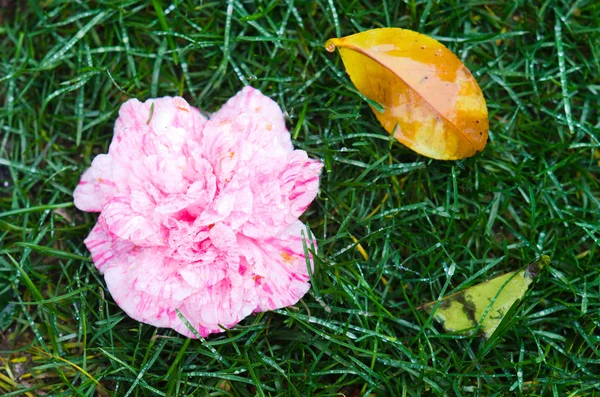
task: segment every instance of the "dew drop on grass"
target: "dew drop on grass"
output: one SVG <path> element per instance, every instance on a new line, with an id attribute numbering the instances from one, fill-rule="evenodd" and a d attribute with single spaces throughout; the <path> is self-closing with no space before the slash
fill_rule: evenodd
<path id="1" fill-rule="evenodd" d="M 444 265 L 444 269 L 448 277 L 452 277 L 454 274 L 456 266 L 455 263 L 453 263 L 449 266 L 451 267 L 446 268 Z"/>

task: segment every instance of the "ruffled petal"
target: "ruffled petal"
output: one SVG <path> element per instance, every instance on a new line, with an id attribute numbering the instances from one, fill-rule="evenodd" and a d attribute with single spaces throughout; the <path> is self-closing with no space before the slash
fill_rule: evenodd
<path id="1" fill-rule="evenodd" d="M 204 337 L 211 333 L 223 332 L 224 329 L 231 328 L 244 318 L 251 314 L 256 304 L 256 292 L 253 287 L 254 281 L 245 279 L 241 285 L 233 285 L 230 280 L 225 279 L 220 282 L 210 287 L 202 294 L 196 294 L 185 300 L 184 304 L 181 309 L 182 313 L 195 329 Z M 191 337 L 192 335 L 188 329 L 183 325 L 174 327 L 175 330 L 183 334 Z"/>
<path id="2" fill-rule="evenodd" d="M 318 193 L 319 181 L 319 177 L 323 164 L 319 161 L 308 158 L 306 152 L 297 150 L 289 154 L 287 161 L 287 167 L 280 175 L 280 180 L 282 184 L 282 188 L 290 205 L 290 209 L 286 223 L 289 224 L 298 218 L 307 208 L 314 199 Z"/>
<path id="3" fill-rule="evenodd" d="M 104 207 L 98 222 L 103 223 L 108 231 L 121 239 L 129 241 L 136 245 L 144 247 L 164 245 L 164 237 L 160 227 L 160 223 L 156 220 L 135 212 L 126 198 L 118 198 L 112 200 Z"/>
<path id="4" fill-rule="evenodd" d="M 113 158 L 109 155 L 102 154 L 95 157 L 90 168 L 84 172 L 78 185 L 73 193 L 75 206 L 83 211 L 94 212 L 99 212 L 107 201 L 119 193 L 119 190 L 113 179 Z"/>
<path id="5" fill-rule="evenodd" d="M 176 309 L 182 306 L 183 302 L 197 291 L 177 273 L 178 268 L 177 263 L 164 255 L 166 249 L 158 247 L 149 247 L 147 248 L 138 248 L 128 255 L 122 255 L 113 259 L 114 265 L 107 268 L 104 273 L 108 289 L 116 303 L 132 318 L 159 327 L 180 327 L 181 321 L 176 314 Z"/>
<path id="6" fill-rule="evenodd" d="M 258 297 L 258 304 L 254 311 L 261 311 L 272 310 L 295 304 L 310 289 L 308 266 L 313 267 L 312 257 L 306 258 L 304 251 L 303 238 L 306 239 L 306 246 L 310 248 L 309 234 L 305 226 L 297 220 L 286 231 L 276 238 L 272 238 L 258 242 L 252 239 L 240 238 L 240 247 L 243 257 L 242 266 L 244 273 L 250 275 L 255 281 Z M 313 240 L 313 245 L 317 244 Z"/>
<path id="7" fill-rule="evenodd" d="M 108 151 L 125 166 L 132 161 L 148 155 L 156 154 L 177 153 L 181 152 L 188 138 L 201 137 L 201 132 L 207 120 L 198 109 L 191 107 L 182 97 L 163 97 L 149 100 L 143 103 L 133 98 L 122 105 L 119 112 L 119 117 L 115 123 L 114 136 Z"/>
<path id="8" fill-rule="evenodd" d="M 206 210 L 201 213 L 197 220 L 196 224 L 200 226 L 205 226 L 217 223 L 223 221 L 230 225 L 233 229 L 237 229 L 247 221 L 252 214 L 253 194 L 248 180 L 239 180 L 242 178 L 236 178 L 225 186 Z"/>
<path id="9" fill-rule="evenodd" d="M 287 229 L 306 209 L 316 196 L 319 185 L 319 177 L 323 164 L 318 161 L 310 159 L 304 151 L 296 150 L 288 154 L 287 158 L 278 166 L 274 166 L 274 172 L 269 175 L 258 175 L 251 184 L 255 198 L 252 211 L 252 216 L 243 228 L 243 232 L 246 236 L 256 238 L 265 238 L 275 236 Z"/>
<path id="10" fill-rule="evenodd" d="M 96 268 L 102 273 L 104 269 L 121 263 L 114 258 L 126 257 L 134 250 L 135 246 L 134 244 L 128 241 L 119 239 L 106 230 L 106 229 L 101 223 L 97 223 L 92 230 L 84 242 L 91 254 Z"/>
<path id="11" fill-rule="evenodd" d="M 233 97 L 228 100 L 221 108 L 221 109 L 212 116 L 215 118 L 234 118 L 243 113 L 259 115 L 266 120 L 264 132 L 271 131 L 277 135 L 279 144 L 289 152 L 293 150 L 290 135 L 285 125 L 285 121 L 282 111 L 278 104 L 268 97 L 264 95 L 258 90 L 250 86 L 246 86 Z"/>

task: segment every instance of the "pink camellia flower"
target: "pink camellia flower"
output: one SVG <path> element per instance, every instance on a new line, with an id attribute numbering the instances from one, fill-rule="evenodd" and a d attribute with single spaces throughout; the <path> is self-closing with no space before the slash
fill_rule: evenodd
<path id="1" fill-rule="evenodd" d="M 271 310 L 294 304 L 310 289 L 307 262 L 312 266 L 312 258 L 305 258 L 303 243 L 305 228 L 298 218 L 316 196 L 322 163 L 309 158 L 304 151 L 294 150 L 279 105 L 256 90 L 246 86 L 208 120 L 181 97 L 151 99 L 143 103 L 133 98 L 121 106 L 108 154 L 97 155 L 74 191 L 75 206 L 84 211 L 100 212 L 98 221 L 85 242 L 115 301 L 131 318 L 159 327 L 169 327 L 187 336 L 195 337 L 178 316 L 177 308 L 202 337 L 231 327 L 253 312 Z"/>

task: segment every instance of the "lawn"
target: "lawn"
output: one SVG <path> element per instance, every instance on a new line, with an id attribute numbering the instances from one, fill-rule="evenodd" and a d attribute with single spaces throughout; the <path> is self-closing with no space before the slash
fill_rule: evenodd
<path id="1" fill-rule="evenodd" d="M 504 395 L 559 396 L 600 396 L 600 61 L 600 4 L 596 1 L 354 1 L 348 0 L 108 1 L 47 1 L 2 1 L 0 12 L 0 277 L 0 391 L 1 395 L 104 396 L 491 396 Z M 78 211 L 72 204 L 72 191 L 95 155 L 107 151 L 119 107 L 126 99 L 182 95 L 192 104 L 210 113 L 246 84 L 254 86 L 279 103 L 285 113 L 295 146 L 325 162 L 319 195 L 303 217 L 319 241 L 311 290 L 297 306 L 248 317 L 232 330 L 196 341 L 131 320 L 113 301 L 83 242 L 96 220 L 96 215 Z M 490 122 L 489 143 L 482 153 L 461 161 L 437 161 L 422 157 L 389 138 L 348 78 L 338 54 L 324 51 L 326 39 L 386 26 L 413 29 L 436 38 L 459 56 L 477 79 L 487 100 Z M 543 253 L 553 258 L 522 301 L 490 339 L 447 332 L 417 306 L 533 262 Z"/>

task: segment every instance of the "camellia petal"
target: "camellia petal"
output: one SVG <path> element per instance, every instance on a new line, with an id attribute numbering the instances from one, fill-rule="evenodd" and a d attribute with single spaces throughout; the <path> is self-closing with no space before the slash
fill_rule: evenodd
<path id="1" fill-rule="evenodd" d="M 75 205 L 81 210 L 93 212 L 99 212 L 107 201 L 112 197 L 118 193 L 118 188 L 115 184 L 112 171 L 113 167 L 113 161 L 111 156 L 101 154 L 96 157 L 92 163 L 92 166 L 83 174 L 81 179 L 73 194 Z"/>
<path id="2" fill-rule="evenodd" d="M 309 288 L 308 266 L 312 266 L 312 257 L 306 258 L 302 240 L 308 233 L 298 218 L 316 196 L 322 163 L 309 158 L 305 152 L 293 149 L 282 112 L 276 103 L 251 87 L 245 87 L 208 121 L 181 97 L 152 99 L 143 103 L 136 100 L 127 101 L 121 108 L 108 154 L 98 156 L 84 174 L 74 193 L 75 205 L 82 210 L 101 212 L 96 225 L 85 242 L 97 267 L 104 275 L 108 288 L 116 303 L 132 318 L 155 326 L 172 328 L 186 336 L 196 336 L 177 315 L 177 309 L 202 337 L 231 327 L 253 312 L 275 309 L 296 303 Z"/>
<path id="3" fill-rule="evenodd" d="M 247 86 L 226 102 L 222 107 L 214 116 L 221 118 L 225 118 L 244 114 L 257 115 L 265 119 L 264 132 L 272 132 L 278 139 L 275 145 L 280 145 L 288 152 L 294 151 L 290 135 L 285 125 L 285 120 L 279 106 L 271 99 L 265 96 L 259 91 L 249 86 Z M 260 139 L 265 135 L 261 134 L 255 134 L 254 139 Z M 273 143 L 268 146 L 271 150 L 275 149 Z"/>
<path id="4" fill-rule="evenodd" d="M 277 237 L 268 239 L 266 244 L 256 245 L 253 240 L 247 239 L 240 243 L 243 248 L 245 263 L 252 264 L 251 268 L 255 269 L 253 277 L 258 285 L 258 306 L 253 310 L 258 311 L 265 311 L 295 304 L 309 289 L 309 278 L 308 265 L 313 266 L 311 260 L 307 261 L 304 251 L 303 240 L 310 246 L 310 241 L 303 238 L 308 239 L 308 233 L 302 222 L 296 221 L 286 230 Z"/>

